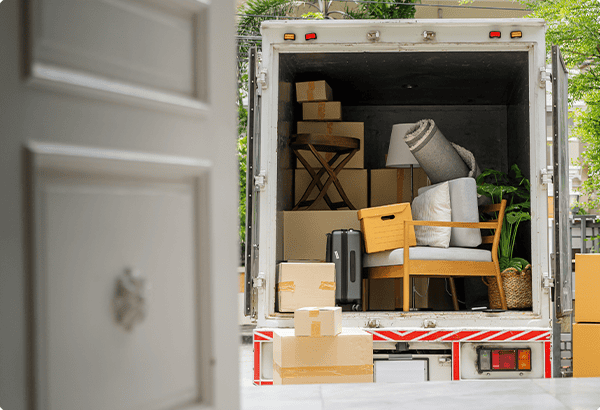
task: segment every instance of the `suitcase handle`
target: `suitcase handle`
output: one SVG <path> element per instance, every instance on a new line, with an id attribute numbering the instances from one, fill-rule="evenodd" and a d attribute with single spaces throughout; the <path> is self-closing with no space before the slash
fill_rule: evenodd
<path id="1" fill-rule="evenodd" d="M 384 216 L 381 217 L 381 220 L 391 220 L 395 219 L 395 215 L 393 213 L 392 215 L 388 215 Z"/>

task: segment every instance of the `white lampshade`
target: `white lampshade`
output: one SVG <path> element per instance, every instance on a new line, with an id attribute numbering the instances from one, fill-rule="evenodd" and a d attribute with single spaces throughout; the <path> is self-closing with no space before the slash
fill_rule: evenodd
<path id="1" fill-rule="evenodd" d="M 415 123 L 403 123 L 393 125 L 386 164 L 387 167 L 403 168 L 407 168 L 411 166 L 418 166 L 419 164 L 404 140 L 404 137 L 407 132 Z"/>

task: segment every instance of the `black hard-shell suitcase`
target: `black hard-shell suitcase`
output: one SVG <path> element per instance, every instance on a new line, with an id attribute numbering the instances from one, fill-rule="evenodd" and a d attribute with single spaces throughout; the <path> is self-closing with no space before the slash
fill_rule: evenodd
<path id="1" fill-rule="evenodd" d="M 362 295 L 362 239 L 361 232 L 357 230 L 335 230 L 331 233 L 327 234 L 327 245 L 326 258 L 327 262 L 334 262 L 336 271 L 336 304 L 354 304 L 353 309 L 359 309 Z"/>

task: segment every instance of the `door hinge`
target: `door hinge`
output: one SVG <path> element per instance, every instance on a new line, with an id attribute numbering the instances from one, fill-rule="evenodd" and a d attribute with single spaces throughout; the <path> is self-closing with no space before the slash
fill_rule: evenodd
<path id="1" fill-rule="evenodd" d="M 539 84 L 540 88 L 546 88 L 546 82 L 548 81 L 552 81 L 552 74 L 547 70 L 545 66 L 543 66 L 539 68 L 540 74 Z"/>
<path id="2" fill-rule="evenodd" d="M 257 75 L 256 73 L 257 91 L 259 95 L 261 95 L 263 90 L 266 90 L 268 87 L 267 78 L 268 72 L 267 68 L 262 65 L 262 61 L 258 64 Z M 259 62 L 262 58 L 262 56 L 259 52 Z"/>
<path id="3" fill-rule="evenodd" d="M 542 185 L 546 185 L 546 186 L 553 183 L 553 170 L 551 169 L 545 168 L 540 170 L 540 180 L 542 184 Z"/>
<path id="4" fill-rule="evenodd" d="M 261 191 L 265 188 L 267 180 L 266 175 L 266 171 L 262 170 L 261 170 L 259 174 L 254 176 L 254 186 L 256 191 Z"/>
<path id="5" fill-rule="evenodd" d="M 543 272 L 542 277 L 542 285 L 544 289 L 549 289 L 555 286 L 555 279 L 551 277 L 549 272 Z"/>
<path id="6" fill-rule="evenodd" d="M 265 283 L 265 273 L 263 272 L 259 272 L 256 278 L 253 278 L 253 287 L 256 288 L 260 288 L 264 287 Z"/>

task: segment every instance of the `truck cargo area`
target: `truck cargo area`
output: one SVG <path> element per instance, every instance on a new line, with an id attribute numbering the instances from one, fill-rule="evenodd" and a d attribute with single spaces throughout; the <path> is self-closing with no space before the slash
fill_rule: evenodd
<path id="1" fill-rule="evenodd" d="M 470 52 L 466 51 L 438 52 L 390 51 L 367 52 L 279 53 L 278 61 L 279 95 L 277 121 L 278 147 L 277 164 L 277 244 L 283 244 L 285 240 L 282 211 L 291 211 L 296 200 L 294 183 L 297 164 L 295 156 L 289 146 L 290 137 L 296 132 L 296 122 L 302 120 L 302 107 L 296 100 L 294 84 L 298 82 L 325 80 L 332 88 L 334 101 L 341 101 L 343 122 L 364 122 L 364 168 L 368 170 L 384 169 L 393 124 L 416 122 L 423 119 L 433 119 L 447 139 L 471 151 L 481 170 L 488 168 L 506 172 L 515 163 L 530 180 L 530 126 L 529 53 L 525 51 Z M 526 223 L 517 242 L 520 256 L 531 260 L 531 228 Z M 437 288 L 431 287 L 431 292 L 441 292 L 436 298 L 449 298 L 444 278 L 421 282 L 421 292 L 437 281 Z M 278 246 L 276 263 L 286 260 L 282 246 Z M 432 305 L 431 310 L 451 310 L 443 305 Z M 457 280 L 460 300 L 462 284 Z M 368 195 L 367 206 L 373 206 Z M 393 314 L 402 314 L 401 309 Z"/>

